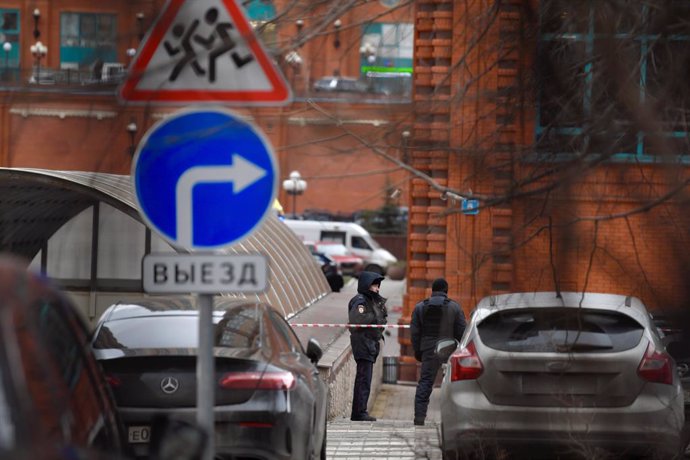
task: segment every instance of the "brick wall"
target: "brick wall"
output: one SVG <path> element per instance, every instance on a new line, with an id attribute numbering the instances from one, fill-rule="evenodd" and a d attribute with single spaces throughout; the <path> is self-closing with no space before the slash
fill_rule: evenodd
<path id="1" fill-rule="evenodd" d="M 648 204 L 680 186 L 688 175 L 681 169 L 652 164 L 609 163 L 574 174 L 552 191 L 547 180 L 533 182 L 531 188 L 542 192 L 491 203 L 474 217 L 458 213 L 458 204 L 439 200 L 440 192 L 421 179 L 413 179 L 410 194 L 408 288 L 401 323 L 408 323 L 413 306 L 430 293 L 430 281 L 437 276 L 445 276 L 450 284 L 450 296 L 460 300 L 467 313 L 485 295 L 514 291 L 553 290 L 581 290 L 636 295 L 652 309 L 690 305 L 690 284 L 686 280 L 690 267 L 690 222 L 683 197 L 674 197 L 651 208 Z M 411 139 L 413 165 L 430 176 L 442 187 L 446 185 L 461 192 L 490 196 L 509 195 L 515 182 L 554 167 L 554 164 L 524 160 L 533 147 L 535 115 L 534 68 L 536 2 L 530 0 L 447 2 L 443 0 L 417 1 L 416 19 L 415 102 L 415 132 Z M 447 38 L 450 29 L 452 57 L 444 62 L 437 37 Z M 401 330 L 402 362 L 412 362 L 409 335 Z"/>

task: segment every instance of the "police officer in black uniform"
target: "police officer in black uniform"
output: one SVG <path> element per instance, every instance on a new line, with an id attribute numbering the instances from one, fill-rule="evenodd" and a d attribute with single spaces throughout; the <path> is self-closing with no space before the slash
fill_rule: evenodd
<path id="1" fill-rule="evenodd" d="M 350 328 L 352 352 L 357 365 L 352 404 L 351 421 L 376 421 L 376 419 L 368 414 L 367 409 L 373 370 L 373 365 L 380 351 L 380 344 L 384 328 Z M 358 286 L 358 293 L 350 301 L 348 306 L 349 312 L 348 320 L 350 324 L 375 325 L 384 325 L 387 321 L 386 299 L 379 295 L 380 283 L 385 278 L 376 273 L 364 271 L 359 275 Z"/>
<path id="2" fill-rule="evenodd" d="M 416 390 L 414 424 L 423 426 L 425 420 L 430 397 L 437 373 L 442 363 L 434 354 L 436 343 L 442 338 L 454 338 L 459 341 L 463 335 L 466 325 L 464 314 L 457 303 L 447 297 L 448 283 L 444 278 L 438 278 L 432 282 L 432 295 L 415 306 L 411 321 L 411 338 L 416 360 L 421 361 L 421 374 Z"/>

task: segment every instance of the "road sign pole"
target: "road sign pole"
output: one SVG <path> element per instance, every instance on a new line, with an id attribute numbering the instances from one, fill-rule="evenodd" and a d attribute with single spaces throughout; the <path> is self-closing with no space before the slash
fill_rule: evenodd
<path id="1" fill-rule="evenodd" d="M 210 294 L 199 294 L 197 302 L 199 313 L 199 339 L 197 361 L 197 422 L 209 435 L 205 451 L 202 460 L 213 460 L 215 453 L 214 405 L 214 386 L 215 374 L 213 350 L 213 340 L 214 334 L 212 317 L 214 296 Z"/>

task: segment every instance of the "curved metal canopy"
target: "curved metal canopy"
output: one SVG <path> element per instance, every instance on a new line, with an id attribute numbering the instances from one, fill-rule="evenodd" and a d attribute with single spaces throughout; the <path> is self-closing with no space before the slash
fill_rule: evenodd
<path id="1" fill-rule="evenodd" d="M 106 203 L 138 221 L 143 223 L 134 202 L 130 176 L 100 173 L 19 168 L 0 168 L 0 250 L 33 259 L 47 243 L 51 236 L 67 222 L 86 209 L 100 202 Z M 223 250 L 230 254 L 263 253 L 268 257 L 270 269 L 269 288 L 267 292 L 256 296 L 257 300 L 268 303 L 288 318 L 330 292 L 328 283 L 310 254 L 292 231 L 275 216 L 271 214 L 259 229 L 242 242 Z"/>

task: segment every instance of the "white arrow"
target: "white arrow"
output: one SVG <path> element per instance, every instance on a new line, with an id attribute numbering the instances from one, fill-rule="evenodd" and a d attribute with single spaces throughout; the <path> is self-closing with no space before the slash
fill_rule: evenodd
<path id="1" fill-rule="evenodd" d="M 196 185 L 207 183 L 222 183 L 233 182 L 233 193 L 237 194 L 266 175 L 267 171 L 237 154 L 232 154 L 232 166 L 199 166 L 188 169 L 179 178 L 176 187 L 176 215 L 177 243 L 183 247 L 190 248 L 193 244 L 193 190 Z"/>

